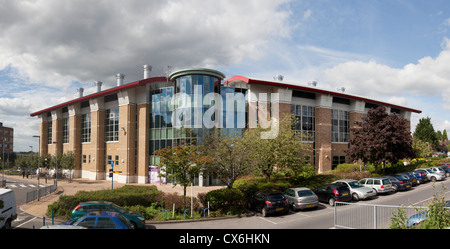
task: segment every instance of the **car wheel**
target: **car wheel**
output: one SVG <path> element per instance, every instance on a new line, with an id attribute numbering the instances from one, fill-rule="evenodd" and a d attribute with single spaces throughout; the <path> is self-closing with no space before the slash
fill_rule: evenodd
<path id="1" fill-rule="evenodd" d="M 360 199 L 357 193 L 353 193 L 352 198 L 354 199 L 352 200 L 359 201 Z"/>
<path id="2" fill-rule="evenodd" d="M 373 188 L 373 190 L 376 196 L 377 194 L 378 196 L 378 192 L 376 188 Z"/>
<path id="3" fill-rule="evenodd" d="M 398 191 L 398 187 L 394 185 L 392 186 L 394 190 L 393 192 L 397 192 Z"/>
<path id="4" fill-rule="evenodd" d="M 334 206 L 335 204 L 335 199 L 334 198 L 330 198 L 328 201 L 328 202 L 330 206 Z"/>
<path id="5" fill-rule="evenodd" d="M 436 177 L 432 176 L 431 179 L 432 182 L 436 182 Z"/>
<path id="6" fill-rule="evenodd" d="M 137 229 L 137 227 L 136 223 L 131 221 L 130 224 L 130 229 Z"/>

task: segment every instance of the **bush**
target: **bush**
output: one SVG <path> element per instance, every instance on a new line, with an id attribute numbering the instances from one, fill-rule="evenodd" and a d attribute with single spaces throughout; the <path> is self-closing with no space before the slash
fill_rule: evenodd
<path id="1" fill-rule="evenodd" d="M 246 200 L 244 194 L 238 189 L 219 189 L 211 191 L 206 194 L 205 199 L 206 203 L 203 203 L 204 206 L 207 206 L 208 201 L 210 210 L 211 211 L 219 211 L 223 214 L 229 214 L 233 215 L 235 214 L 239 214 L 243 212 L 245 208 Z"/>

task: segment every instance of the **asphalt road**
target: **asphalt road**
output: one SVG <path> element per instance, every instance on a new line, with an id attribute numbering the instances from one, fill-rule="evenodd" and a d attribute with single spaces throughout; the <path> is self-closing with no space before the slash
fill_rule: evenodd
<path id="1" fill-rule="evenodd" d="M 281 215 L 265 217 L 258 215 L 249 217 L 199 222 L 173 223 L 171 224 L 153 224 L 150 228 L 161 229 L 327 229 L 334 228 L 334 208 L 321 202 L 320 207 L 314 210 L 302 211 L 295 212 L 291 210 L 288 215 Z M 421 206 L 432 199 L 435 191 L 439 193 L 444 185 L 445 197 L 446 200 L 450 199 L 450 179 L 443 180 L 434 184 L 430 182 L 416 186 L 412 189 L 408 191 L 379 195 L 375 199 L 358 201 L 357 203 L 387 205 L 410 205 Z"/>

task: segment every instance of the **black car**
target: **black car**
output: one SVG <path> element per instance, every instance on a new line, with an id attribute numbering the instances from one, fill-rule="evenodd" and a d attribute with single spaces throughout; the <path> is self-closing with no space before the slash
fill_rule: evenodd
<path id="1" fill-rule="evenodd" d="M 419 185 L 420 183 L 420 182 L 415 174 L 411 172 L 404 172 L 400 173 L 397 173 L 397 175 L 404 175 L 408 177 L 411 181 L 413 186 Z"/>
<path id="2" fill-rule="evenodd" d="M 391 175 L 386 177 L 389 179 L 390 179 L 394 189 L 396 190 L 394 191 L 403 191 L 408 190 L 412 188 L 412 183 L 410 179 L 404 175 Z"/>
<path id="3" fill-rule="evenodd" d="M 286 214 L 289 212 L 289 208 L 288 201 L 285 197 L 282 192 L 259 191 L 253 196 L 249 199 L 248 204 L 249 209 L 253 209 L 261 212 L 264 217 L 269 214 L 280 213 Z"/>
<path id="4" fill-rule="evenodd" d="M 318 197 L 320 202 L 328 203 L 330 206 L 334 206 L 335 202 L 338 201 L 351 201 L 352 197 L 350 193 L 350 189 L 347 187 L 342 185 L 334 184 L 327 184 L 319 187 L 314 190 L 314 192 Z"/>

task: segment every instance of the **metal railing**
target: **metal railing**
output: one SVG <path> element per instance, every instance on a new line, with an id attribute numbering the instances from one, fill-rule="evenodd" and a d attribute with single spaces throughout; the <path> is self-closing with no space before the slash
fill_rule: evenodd
<path id="1" fill-rule="evenodd" d="M 27 203 L 28 203 L 35 200 L 50 194 L 57 190 L 55 185 L 51 185 L 49 186 L 44 187 L 37 189 L 39 190 L 35 190 L 28 192 L 27 191 L 26 202 Z"/>
<path id="2" fill-rule="evenodd" d="M 386 229 L 390 227 L 392 223 L 392 220 L 401 208 L 403 212 L 405 212 L 406 217 L 409 217 L 420 212 L 427 210 L 427 207 L 379 205 L 375 205 L 358 203 L 340 202 L 336 202 L 334 208 L 334 227 L 338 228 L 355 229 Z"/>

